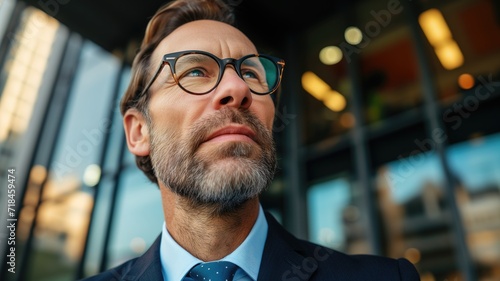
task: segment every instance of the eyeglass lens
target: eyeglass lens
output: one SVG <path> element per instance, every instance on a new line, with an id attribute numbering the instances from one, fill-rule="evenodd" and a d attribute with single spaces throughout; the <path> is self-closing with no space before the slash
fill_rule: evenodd
<path id="1" fill-rule="evenodd" d="M 207 55 L 201 54 L 188 54 L 178 58 L 175 65 L 175 70 L 179 85 L 189 92 L 200 94 L 205 93 L 211 90 L 217 84 L 220 72 L 219 65 L 215 59 Z M 246 82 L 249 88 L 254 92 L 260 94 L 266 94 L 273 90 L 278 82 L 278 68 L 275 62 L 265 57 L 249 57 L 241 62 L 239 71 L 242 79 Z"/>

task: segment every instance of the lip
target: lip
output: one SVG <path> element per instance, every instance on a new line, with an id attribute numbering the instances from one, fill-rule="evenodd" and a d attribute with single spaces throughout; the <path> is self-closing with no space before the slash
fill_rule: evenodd
<path id="1" fill-rule="evenodd" d="M 248 127 L 243 125 L 230 125 L 217 130 L 212 133 L 206 138 L 204 142 L 223 141 L 251 141 L 256 142 L 256 136 L 255 132 Z"/>

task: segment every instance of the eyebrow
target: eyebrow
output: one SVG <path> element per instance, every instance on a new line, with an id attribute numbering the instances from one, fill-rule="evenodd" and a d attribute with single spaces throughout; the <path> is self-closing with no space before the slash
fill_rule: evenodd
<path id="1" fill-rule="evenodd" d="M 246 59 L 248 60 L 243 61 L 242 65 L 253 67 L 257 69 L 261 70 L 265 72 L 265 68 L 263 64 L 259 61 L 261 60 L 252 60 Z M 256 58 L 258 58 L 257 56 Z"/>
<path id="2" fill-rule="evenodd" d="M 208 56 L 199 54 L 187 54 L 187 55 L 180 57 L 183 58 L 183 62 L 193 63 L 198 62 L 202 62 L 211 60 L 214 61 L 213 59 Z"/>

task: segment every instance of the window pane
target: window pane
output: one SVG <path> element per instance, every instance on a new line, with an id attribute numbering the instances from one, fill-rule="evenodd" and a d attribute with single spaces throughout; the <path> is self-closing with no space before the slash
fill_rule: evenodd
<path id="1" fill-rule="evenodd" d="M 20 18 L 11 18 L 14 22 L 19 21 L 17 26 L 4 35 L 5 53 L 0 55 L 6 61 L 1 65 L 0 80 L 0 177 L 1 182 L 7 182 L 7 168 L 14 168 L 16 190 L 15 207 L 20 212 L 16 232 L 16 276 L 7 273 L 8 278 L 13 278 L 19 275 L 19 265 L 26 260 L 24 253 L 31 223 L 34 217 L 34 204 L 28 204 L 27 208 L 21 209 L 21 197 L 25 188 L 27 192 L 25 202 L 32 203 L 37 201 L 39 196 L 28 190 L 32 186 L 38 187 L 38 183 L 46 177 L 46 169 L 42 167 L 35 167 L 30 171 L 28 165 L 32 158 L 31 150 L 37 145 L 38 140 L 36 131 L 40 128 L 46 105 L 56 70 L 55 65 L 59 64 L 61 57 L 59 52 L 64 44 L 63 27 L 56 21 L 35 8 L 30 7 L 14 14 Z M 13 10 L 14 1 L 1 1 L 0 6 L 0 33 L 4 32 Z M 7 188 L 2 188 L 0 192 L 0 198 L 1 202 L 7 202 Z M 1 208 L 0 217 L 5 219 L 7 208 Z M 0 245 L 0 251 L 4 252 L 6 244 Z M 27 182 L 26 186 L 21 186 L 25 179 Z M 66 269 L 61 267 L 62 272 Z"/>
<path id="2" fill-rule="evenodd" d="M 119 91 L 119 95 L 118 100 L 114 101 L 111 106 L 111 110 L 113 110 L 112 124 L 107 131 L 110 134 L 109 139 L 110 144 L 105 152 L 104 167 L 103 174 L 108 173 L 113 173 L 120 169 L 118 161 L 119 155 L 122 148 L 120 145 L 121 142 L 124 137 L 123 120 L 120 110 L 120 102 L 121 98 L 125 92 L 130 80 L 130 67 L 126 67 L 123 71 L 120 80 Z"/>
<path id="3" fill-rule="evenodd" d="M 9 20 L 11 20 L 10 16 L 15 5 L 16 1 L 12 0 L 2 0 L 0 3 L 0 38 L 4 38 L 5 34 L 5 29 L 7 28 Z"/>
<path id="4" fill-rule="evenodd" d="M 345 219 L 349 218 L 355 207 L 351 206 L 352 197 L 350 184 L 346 179 L 340 178 L 316 184 L 310 187 L 308 191 L 309 236 L 311 241 L 332 248 L 345 251 L 348 247 L 347 239 L 348 234 Z"/>
<path id="5" fill-rule="evenodd" d="M 455 258 L 455 246 L 451 229 L 451 215 L 445 199 L 444 188 L 444 174 L 439 159 L 434 152 L 412 154 L 410 157 L 391 162 L 379 168 L 377 175 L 378 198 L 384 232 L 385 255 L 392 257 L 405 257 L 415 264 L 421 275 L 423 280 L 454 280 L 460 271 Z"/>
<path id="6" fill-rule="evenodd" d="M 422 95 L 422 90 L 420 81 L 418 75 L 418 67 L 414 45 L 411 36 L 410 28 L 406 25 L 392 23 L 389 27 L 380 32 L 380 34 L 372 38 L 367 38 L 366 47 L 363 48 L 360 54 L 361 71 L 363 87 L 363 99 L 365 122 L 370 123 L 382 120 L 398 114 L 417 106 L 421 103 Z"/>
<path id="7" fill-rule="evenodd" d="M 118 195 L 116 209 L 113 215 L 113 222 L 110 243 L 108 250 L 110 259 L 107 266 L 112 267 L 122 263 L 131 258 L 141 255 L 154 241 L 161 232 L 164 219 L 160 193 L 157 185 L 151 183 L 142 172 L 134 166 L 122 171 L 120 175 L 122 177 Z"/>
<path id="8" fill-rule="evenodd" d="M 43 115 L 43 107 L 49 94 L 46 88 L 51 86 L 50 82 L 55 68 L 50 66 L 59 63 L 59 55 L 52 51 L 61 49 L 61 44 L 55 37 L 60 27 L 59 23 L 35 8 L 29 8 L 22 11 L 19 25 L 13 34 L 9 34 L 7 40 L 10 44 L 5 55 L 5 64 L 0 66 L 0 169 L 0 179 L 4 180 L 5 170 L 23 164 L 23 160 L 31 155 L 25 155 L 25 150 L 29 150 L 34 143 L 33 139 L 36 135 L 32 132 L 39 127 L 40 119 Z M 4 5 L 0 5 L 0 10 L 3 14 L 7 9 L 11 8 L 8 0 Z M 35 35 L 34 25 L 44 30 Z M 5 211 L 1 209 L 0 214 Z M 21 178 L 21 174 L 16 175 Z"/>
<path id="9" fill-rule="evenodd" d="M 365 254 L 371 251 L 365 229 L 365 222 L 363 219 L 363 210 L 360 204 L 360 194 L 359 185 L 350 181 L 348 175 L 340 175 L 332 179 L 317 183 L 309 187 L 307 194 L 308 211 L 309 221 L 309 239 L 314 242 L 335 249 L 352 254 Z"/>
<path id="10" fill-rule="evenodd" d="M 40 280 L 44 277 L 48 280 L 65 279 L 74 279 L 76 272 L 76 267 L 81 257 L 93 203 L 93 191 L 92 187 L 100 176 L 100 167 L 96 166 L 103 143 L 104 137 L 108 129 L 107 117 L 111 104 L 111 99 L 120 64 L 116 58 L 91 42 L 87 41 L 83 46 L 81 56 L 75 76 L 69 100 L 63 121 L 47 182 L 43 187 L 42 202 L 39 209 L 31 254 L 32 256 L 28 269 L 30 273 L 30 280 Z"/>
<path id="11" fill-rule="evenodd" d="M 446 103 L 450 103 L 472 95 L 481 101 L 486 94 L 475 92 L 477 86 L 485 83 L 485 81 L 498 80 L 498 77 L 492 79 L 492 76 L 497 76 L 500 68 L 500 27 L 498 23 L 498 8 L 495 0 L 463 0 L 450 2 L 428 2 L 424 4 L 423 10 L 437 9 L 441 15 L 451 36 L 439 43 L 446 46 L 453 42 L 458 48 L 458 53 L 451 58 L 462 57 L 457 65 L 451 69 L 447 69 L 443 64 L 439 56 L 439 48 L 435 48 L 429 43 L 429 59 L 432 64 L 440 99 Z"/>
<path id="12" fill-rule="evenodd" d="M 323 23 L 310 28 L 305 35 L 305 55 L 301 58 L 303 62 L 302 82 L 303 94 L 300 98 L 301 106 L 304 112 L 305 123 L 303 127 L 304 135 L 303 143 L 308 144 L 319 142 L 327 138 L 334 137 L 347 132 L 354 124 L 354 118 L 349 109 L 351 93 L 351 78 L 348 74 L 350 59 L 342 54 L 343 30 L 334 27 L 342 25 L 342 17 L 333 17 Z"/>
<path id="13" fill-rule="evenodd" d="M 452 171 L 458 182 L 456 197 L 466 232 L 468 246 L 477 269 L 478 280 L 500 280 L 500 234 L 500 133 L 479 138 L 466 142 L 453 145 L 446 151 Z"/>

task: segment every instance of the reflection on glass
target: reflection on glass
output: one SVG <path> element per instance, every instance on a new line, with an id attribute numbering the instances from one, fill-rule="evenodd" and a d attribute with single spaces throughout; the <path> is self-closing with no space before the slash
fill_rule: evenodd
<path id="1" fill-rule="evenodd" d="M 322 63 L 326 65 L 333 65 L 341 61 L 341 60 L 343 56 L 342 52 L 340 48 L 336 46 L 327 46 L 322 49 L 319 54 L 319 57 Z"/>
<path id="2" fill-rule="evenodd" d="M 404 112 L 419 105 L 422 99 L 421 83 L 419 82 L 418 67 L 416 56 L 416 51 L 409 27 L 405 25 L 399 25 L 390 30 L 386 30 L 379 36 L 374 38 L 372 42 L 360 54 L 360 61 L 362 80 L 364 114 L 366 123 L 372 123 L 384 120 Z"/>
<path id="3" fill-rule="evenodd" d="M 415 154 L 407 158 L 403 158 L 380 167 L 377 174 L 377 186 L 379 206 L 381 214 L 384 236 L 385 255 L 393 257 L 405 257 L 414 263 L 422 275 L 424 280 L 452 280 L 460 271 L 456 264 L 453 237 L 450 226 L 451 220 L 443 189 L 444 175 L 438 158 L 434 152 Z"/>
<path id="4" fill-rule="evenodd" d="M 41 201 L 36 216 L 36 224 L 33 235 L 33 246 L 29 253 L 30 259 L 26 269 L 29 274 L 27 280 L 72 280 L 76 273 L 76 268 L 81 257 L 90 219 L 91 210 L 94 204 L 93 199 L 94 190 L 87 187 L 94 184 L 100 179 L 100 168 L 92 164 L 98 162 L 99 151 L 103 144 L 104 135 L 110 131 L 106 118 L 110 107 L 113 88 L 119 66 L 118 59 L 89 41 L 83 47 L 68 104 L 68 108 L 64 117 L 50 169 L 47 174 L 47 181 L 41 185 L 30 185 L 28 192 L 30 197 L 36 198 L 41 189 Z M 26 205 L 24 209 L 31 211 Z"/>
<path id="5" fill-rule="evenodd" d="M 436 54 L 443 67 L 449 70 L 454 69 L 462 65 L 464 60 L 463 55 L 457 43 L 453 39 L 448 25 L 441 12 L 437 9 L 431 9 L 422 13 L 419 17 L 419 23 L 429 42 L 434 48 Z"/>
<path id="6" fill-rule="evenodd" d="M 479 280 L 500 280 L 500 162 L 500 134 L 495 134 L 451 146 L 447 151 L 447 155 L 452 171 L 458 182 L 456 197 L 461 213 L 467 236 L 467 242 L 478 272 Z"/>
<path id="7" fill-rule="evenodd" d="M 301 79 L 303 91 L 297 100 L 304 115 L 303 138 L 301 142 L 307 145 L 311 144 L 320 145 L 323 141 L 328 142 L 342 138 L 344 134 L 352 128 L 349 118 L 344 118 L 344 122 L 340 122 L 341 116 L 345 113 L 350 111 L 351 94 L 352 90 L 351 79 L 348 74 L 349 62 L 351 62 L 350 54 L 341 51 L 345 49 L 341 43 L 346 44 L 344 37 L 344 30 L 331 26 L 343 26 L 345 23 L 343 18 L 333 14 L 329 19 L 311 27 L 304 34 L 304 53 L 301 59 L 301 72 L 306 75 Z"/>
<path id="8" fill-rule="evenodd" d="M 343 178 L 340 178 L 312 185 L 308 190 L 307 197 L 309 221 L 309 237 L 311 241 L 332 248 L 337 249 L 351 253 L 357 253 L 366 252 L 367 247 L 361 224 L 359 208 L 353 202 L 353 197 L 351 193 L 351 185 L 349 181 Z"/>
<path id="9" fill-rule="evenodd" d="M 3 91 L 0 95 L 0 142 L 5 141 L 10 134 L 17 136 L 22 135 L 26 129 L 30 120 L 40 86 L 42 85 L 42 78 L 45 72 L 47 62 L 51 53 L 51 49 L 59 24 L 56 20 L 44 14 L 43 12 L 33 8 L 29 8 L 23 14 L 23 19 L 19 30 L 13 39 L 14 47 L 11 51 L 12 55 L 8 60 L 6 64 L 7 68 L 7 77 Z"/>
<path id="10" fill-rule="evenodd" d="M 123 177 L 122 184 L 119 188 L 119 192 L 117 200 L 117 204 L 113 219 L 113 226 L 108 250 L 110 259 L 107 265 L 109 267 L 115 266 L 125 261 L 138 256 L 144 252 L 154 241 L 161 232 L 164 219 L 161 198 L 157 185 L 151 183 L 139 169 L 135 166 L 123 171 L 120 176 Z"/>
<path id="11" fill-rule="evenodd" d="M 34 235 L 34 246 L 31 251 L 28 280 L 37 280 L 61 278 L 72 278 L 74 267 L 81 255 L 89 221 L 89 217 L 93 202 L 91 194 L 81 191 L 80 188 L 81 182 L 76 178 L 72 177 L 68 177 L 62 182 L 53 180 L 49 178 L 48 182 L 44 184 L 44 190 L 42 196 L 42 202 L 37 213 L 36 227 Z M 23 217 L 28 215 L 28 211 L 32 209 L 25 205 L 22 212 Z M 31 185 L 29 190 L 33 190 Z"/>
<path id="12" fill-rule="evenodd" d="M 101 177 L 101 168 L 96 164 L 91 164 L 86 168 L 84 173 L 83 176 L 83 180 L 84 184 L 90 187 L 96 186 L 99 182 Z"/>
<path id="13" fill-rule="evenodd" d="M 449 27 L 460 50 L 463 54 L 463 63 L 459 68 L 461 73 L 469 73 L 474 77 L 487 77 L 498 72 L 500 68 L 500 28 L 498 24 L 497 5 L 498 1 L 492 0 L 462 1 L 445 2 L 441 5 L 437 6 L 444 16 Z M 463 89 L 468 88 L 474 90 L 474 87 L 469 88 L 470 84 L 464 88 L 461 84 L 457 85 L 457 73 L 453 73 L 442 67 L 438 61 L 436 61 L 433 74 L 436 80 L 436 85 L 439 90 L 439 95 L 442 100 L 449 102 L 453 102 L 460 98 L 465 98 L 466 91 L 459 91 L 458 85 Z M 454 42 L 453 40 L 448 39 L 443 41 Z M 429 6 L 436 7 L 436 5 L 429 5 Z"/>
<path id="14" fill-rule="evenodd" d="M 347 42 L 352 45 L 357 45 L 362 42 L 363 38 L 363 35 L 361 31 L 358 27 L 352 27 L 352 26 L 345 29 L 344 35 L 346 42 Z"/>
<path id="15" fill-rule="evenodd" d="M 465 73 L 463 74 L 461 74 L 458 78 L 458 84 L 462 89 L 467 90 L 473 88 L 475 84 L 475 79 L 471 74 Z"/>
<path id="16" fill-rule="evenodd" d="M 317 99 L 323 102 L 326 107 L 335 112 L 339 112 L 344 110 L 346 106 L 346 100 L 344 96 L 337 91 L 333 90 L 329 85 L 314 73 L 310 71 L 306 71 L 302 76 L 302 86 L 306 91 Z"/>

